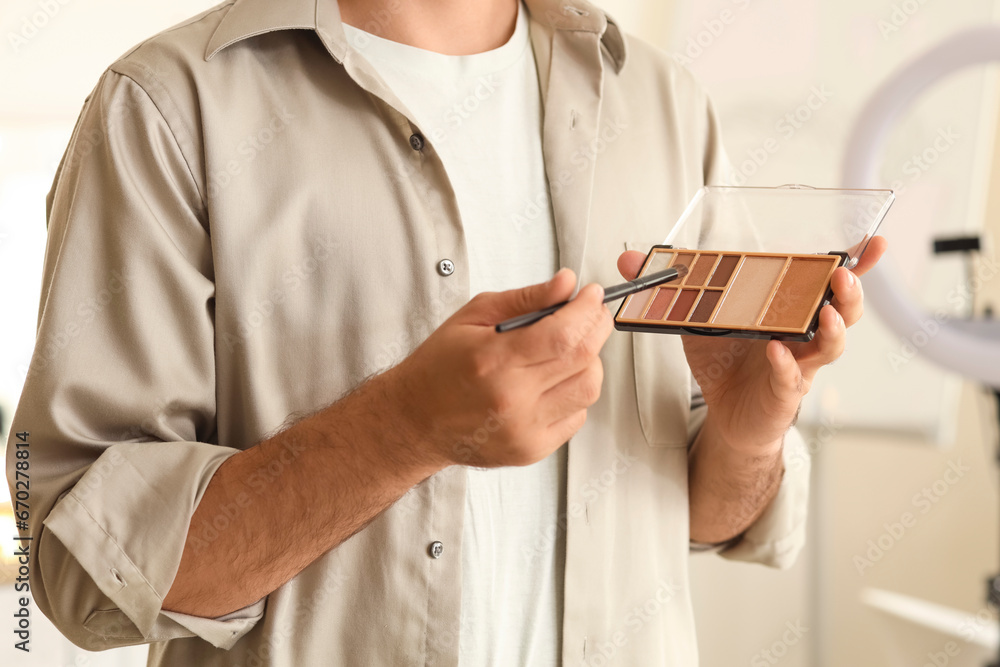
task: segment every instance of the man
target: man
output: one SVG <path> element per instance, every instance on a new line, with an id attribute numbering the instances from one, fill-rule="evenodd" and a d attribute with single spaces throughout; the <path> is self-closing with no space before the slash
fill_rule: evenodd
<path id="1" fill-rule="evenodd" d="M 585 2 L 490 0 L 235 0 L 139 45 L 110 67 L 88 100 L 53 187 L 38 341 L 12 432 L 26 433 L 32 444 L 31 587 L 40 608 L 70 639 L 89 650 L 149 642 L 152 665 L 600 665 L 696 665 L 686 561 L 691 544 L 713 546 L 729 557 L 787 567 L 803 543 L 808 465 L 791 423 L 816 370 L 842 354 L 846 328 L 862 315 L 861 286 L 846 269 L 834 275 L 835 303 L 823 311 L 816 340 L 800 346 L 655 336 L 615 333 L 600 288 L 636 274 L 641 251 L 660 240 L 700 185 L 721 178 L 725 163 L 714 114 L 702 90 L 673 60 L 624 35 L 600 9 Z M 586 284 L 560 312 L 518 332 L 496 334 L 496 322 L 569 299 Z M 863 271 L 881 255 L 882 241 L 871 244 Z M 691 387 L 691 374 L 702 381 L 703 401 Z"/>

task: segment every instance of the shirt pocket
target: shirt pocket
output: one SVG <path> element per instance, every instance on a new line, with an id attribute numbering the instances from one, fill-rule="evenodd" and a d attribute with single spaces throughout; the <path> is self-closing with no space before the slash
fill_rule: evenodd
<path id="1" fill-rule="evenodd" d="M 636 398 L 641 429 L 649 446 L 675 448 L 688 447 L 688 426 L 691 402 L 691 373 L 684 354 L 681 337 L 677 335 L 631 332 Z M 647 253 L 656 242 L 625 242 L 626 249 Z"/>

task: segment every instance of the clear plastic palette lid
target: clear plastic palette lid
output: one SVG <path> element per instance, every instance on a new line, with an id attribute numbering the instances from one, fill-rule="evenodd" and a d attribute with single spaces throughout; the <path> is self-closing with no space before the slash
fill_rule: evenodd
<path id="1" fill-rule="evenodd" d="M 821 189 L 798 185 L 772 187 L 707 186 L 700 189 L 663 244 L 687 249 L 799 254 L 847 253 L 847 268 L 855 266 L 896 198 L 892 190 Z"/>

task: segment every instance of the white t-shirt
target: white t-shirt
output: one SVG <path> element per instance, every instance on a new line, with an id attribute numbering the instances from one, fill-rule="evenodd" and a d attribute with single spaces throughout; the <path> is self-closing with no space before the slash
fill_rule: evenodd
<path id="1" fill-rule="evenodd" d="M 542 154 L 542 108 L 536 67 L 529 37 L 527 11 L 520 6 L 515 32 L 507 43 L 493 51 L 467 56 L 447 56 L 379 38 L 345 24 L 348 40 L 371 64 L 412 114 L 424 137 L 440 155 L 455 190 L 469 250 L 471 293 L 513 289 L 548 280 L 558 267 L 557 245 Z M 566 457 L 565 446 L 544 461 L 523 468 L 469 469 L 462 549 L 463 587 L 459 663 L 464 667 L 554 666 L 560 664 L 565 535 L 556 522 L 564 510 Z"/>

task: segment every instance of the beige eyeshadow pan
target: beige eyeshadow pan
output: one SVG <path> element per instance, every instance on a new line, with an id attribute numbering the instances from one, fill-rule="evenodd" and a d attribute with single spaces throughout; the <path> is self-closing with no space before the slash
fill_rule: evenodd
<path id="1" fill-rule="evenodd" d="M 650 289 L 631 296 L 627 299 L 623 307 L 620 317 L 631 320 L 641 320 L 656 289 Z"/>
<path id="2" fill-rule="evenodd" d="M 746 327 L 756 325 L 777 281 L 786 265 L 788 259 L 781 257 L 746 256 L 736 272 L 736 275 L 731 285 L 724 295 L 722 305 L 711 322 L 736 327 Z"/>
<path id="3" fill-rule="evenodd" d="M 675 254 L 671 253 L 672 254 L 660 254 L 653 256 L 645 269 L 645 273 L 649 274 L 661 271 L 667 269 L 675 259 Z"/>
<path id="4" fill-rule="evenodd" d="M 833 271 L 845 261 L 846 255 L 837 254 L 815 255 L 682 250 L 658 245 L 651 252 L 640 275 L 646 275 L 669 266 L 685 266 L 689 271 L 681 286 L 660 287 L 634 295 L 625 301 L 616 318 L 616 327 L 622 330 L 794 340 L 810 340 L 814 333 L 819 309 L 829 300 L 829 286 Z"/>

